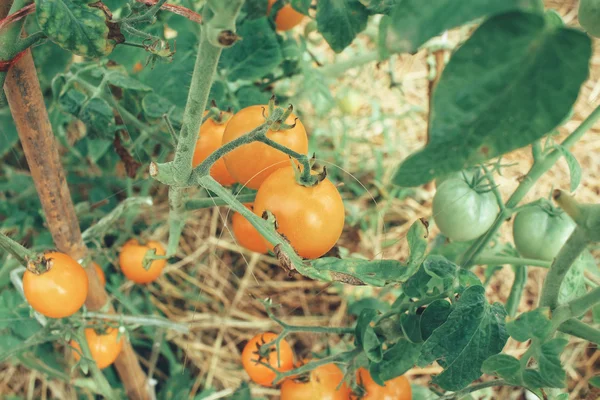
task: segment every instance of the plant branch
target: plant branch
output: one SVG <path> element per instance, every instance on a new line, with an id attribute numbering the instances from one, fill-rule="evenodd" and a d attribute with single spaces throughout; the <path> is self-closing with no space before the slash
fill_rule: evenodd
<path id="1" fill-rule="evenodd" d="M 202 16 L 199 14 L 187 8 L 177 5 L 166 3 L 164 3 L 161 7 L 162 10 L 171 12 L 171 13 L 179 15 L 184 17 L 194 22 L 198 23 L 202 23 Z M 157 2 L 157 0 L 136 0 L 137 2 L 142 3 L 149 6 L 154 6 Z"/>
<path id="2" fill-rule="evenodd" d="M 522 297 L 523 291 L 527 282 L 527 266 L 523 265 L 515 265 L 513 267 L 515 274 L 515 278 L 513 282 L 509 296 L 507 300 L 506 307 L 507 312 L 510 317 L 514 317 L 516 314 Z"/>
<path id="3" fill-rule="evenodd" d="M 498 380 L 494 380 L 486 382 L 475 384 L 466 388 L 453 393 L 442 396 L 437 400 L 453 400 L 462 398 L 463 396 L 486 388 L 500 386 L 514 386 L 504 381 L 499 379 Z"/>
<path id="4" fill-rule="evenodd" d="M 161 327 L 171 329 L 181 333 L 189 333 L 189 327 L 185 324 L 174 322 L 164 318 L 156 316 L 140 316 L 94 312 L 87 311 L 83 313 L 82 318 L 87 319 L 97 319 L 113 321 L 117 321 L 124 324 L 130 324 L 142 326 L 146 326 Z"/>
<path id="5" fill-rule="evenodd" d="M 27 259 L 32 259 L 36 256 L 34 253 L 2 233 L 0 231 L 0 247 L 17 259 L 22 266 L 27 266 Z"/>
<path id="6" fill-rule="evenodd" d="M 550 261 L 530 259 L 522 258 L 518 257 L 502 256 L 486 256 L 485 254 L 475 259 L 473 263 L 476 265 L 504 265 L 527 266 L 547 268 L 550 268 L 551 263 Z"/>
<path id="7" fill-rule="evenodd" d="M 90 350 L 85 336 L 85 328 L 82 326 L 74 336 L 75 341 L 79 344 L 83 357 L 81 357 L 86 359 L 86 364 L 90 366 L 93 378 L 97 385 L 100 392 L 105 398 L 109 399 L 114 398 L 114 394 L 112 389 L 109 383 L 106 378 L 102 372 L 98 367 L 94 360 Z"/>
<path id="8" fill-rule="evenodd" d="M 204 197 L 206 198 L 194 199 L 188 200 L 185 205 L 186 210 L 190 211 L 199 209 L 208 208 L 216 206 L 224 206 L 229 204 L 222 199 L 217 197 Z M 242 203 L 252 203 L 256 197 L 256 193 L 247 194 L 239 195 L 235 196 L 236 200 Z"/>
<path id="9" fill-rule="evenodd" d="M 566 307 L 570 312 L 573 317 L 579 317 L 583 315 L 590 309 L 597 304 L 600 303 L 600 287 L 596 287 L 584 295 L 574 299 L 559 307 Z"/>
<path id="10" fill-rule="evenodd" d="M 560 332 L 568 334 L 585 340 L 594 343 L 600 347 L 600 330 L 590 326 L 576 319 L 572 318 L 564 322 L 560 325 L 558 329 Z"/>

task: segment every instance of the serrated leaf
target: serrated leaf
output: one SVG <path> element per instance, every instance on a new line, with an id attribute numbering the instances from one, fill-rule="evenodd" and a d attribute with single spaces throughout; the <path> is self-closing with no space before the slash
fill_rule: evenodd
<path id="1" fill-rule="evenodd" d="M 596 262 L 592 254 L 585 250 L 575 261 L 564 277 L 560 287 L 558 300 L 560 304 L 568 302 L 587 293 L 584 272 L 589 268 L 596 268 Z"/>
<path id="2" fill-rule="evenodd" d="M 102 9 L 89 6 L 95 0 L 36 0 L 36 14 L 38 23 L 43 32 L 55 43 L 75 54 L 85 57 L 97 58 L 109 54 L 116 44 L 115 40 L 109 39 L 109 29 L 106 23 L 106 17 Z"/>
<path id="3" fill-rule="evenodd" d="M 270 26 L 268 19 L 265 17 L 259 19 L 246 21 L 238 30 L 237 34 L 243 38 L 243 39 L 230 48 L 223 51 L 221 63 L 228 80 L 231 81 L 242 80 L 253 80 L 258 79 L 270 72 L 282 62 L 283 58 L 279 44 L 275 33 Z"/>
<path id="4" fill-rule="evenodd" d="M 66 93 L 59 98 L 58 102 L 60 106 L 64 111 L 73 115 L 78 115 L 81 109 L 81 107 L 85 102 L 87 100 L 87 96 L 82 92 L 78 90 L 74 89 L 69 89 Z"/>
<path id="5" fill-rule="evenodd" d="M 521 314 L 512 321 L 508 322 L 506 328 L 511 337 L 518 341 L 523 342 L 533 338 L 543 339 L 552 331 L 552 325 L 549 319 L 550 312 L 548 307 L 543 307 L 527 312 Z"/>
<path id="6" fill-rule="evenodd" d="M 472 286 L 481 285 L 482 283 L 480 279 L 472 271 L 462 268 L 458 268 L 458 278 L 459 286 L 456 290 L 456 293 L 461 293 L 467 288 Z"/>
<path id="7" fill-rule="evenodd" d="M 589 381 L 588 381 L 590 385 L 596 388 L 600 388 L 600 375 L 597 375 L 589 379 Z"/>
<path id="8" fill-rule="evenodd" d="M 384 260 L 342 259 L 331 257 L 327 257 L 313 260 L 312 267 L 320 271 L 330 271 L 339 272 L 354 277 L 367 284 L 375 286 L 383 286 L 388 282 L 394 281 L 400 277 L 404 276 L 406 269 L 399 261 L 393 260 Z"/>
<path id="9" fill-rule="evenodd" d="M 479 18 L 506 13 L 513 10 L 536 11 L 542 11 L 538 0 L 505 0 L 501 1 L 493 0 L 438 0 L 429 4 L 425 7 L 422 0 L 399 0 L 391 12 L 391 30 L 388 35 L 386 47 L 394 52 L 415 52 L 423 43 L 446 30 L 459 26 Z"/>
<path id="10" fill-rule="evenodd" d="M 555 338 L 543 344 L 537 357 L 541 378 L 544 380 L 545 386 L 557 388 L 561 388 L 566 387 L 566 373 L 562 367 L 560 360 L 560 355 L 568 343 L 568 340 L 560 338 Z"/>
<path id="11" fill-rule="evenodd" d="M 95 97 L 89 100 L 82 108 L 79 114 L 79 119 L 87 125 L 88 129 L 88 135 L 93 138 L 99 138 L 112 139 L 114 131 L 114 119 L 112 107 L 102 98 Z"/>
<path id="12" fill-rule="evenodd" d="M 382 361 L 375 363 L 371 363 L 369 370 L 373 379 L 381 385 L 386 381 L 402 375 L 415 366 L 415 364 L 420 354 L 421 344 L 416 344 L 405 340 L 401 340 L 383 353 Z"/>
<path id="13" fill-rule="evenodd" d="M 554 129 L 566 116 L 577 98 L 582 83 L 587 79 L 591 54 L 591 39 L 576 29 L 550 26 L 541 15 L 513 12 L 494 17 L 485 22 L 454 54 L 442 74 L 433 94 L 429 141 L 424 149 L 408 157 L 401 165 L 394 178 L 394 183 L 403 186 L 419 186 L 440 175 L 458 171 L 532 143 Z"/>
<path id="14" fill-rule="evenodd" d="M 366 7 L 357 0 L 319 0 L 317 4 L 317 10 L 316 19 L 318 29 L 332 49 L 337 53 L 339 53 L 352 43 L 355 37 L 366 28 L 369 12 Z"/>
<path id="15" fill-rule="evenodd" d="M 382 352 L 381 343 L 374 330 L 372 323 L 373 319 L 378 315 L 378 311 L 371 309 L 364 309 L 360 314 L 357 320 L 355 331 L 355 340 L 356 346 L 363 349 L 368 359 L 375 362 L 379 362 L 382 358 Z"/>
<path id="16" fill-rule="evenodd" d="M 420 323 L 421 335 L 424 340 L 427 340 L 436 329 L 446 322 L 447 319 L 451 312 L 452 306 L 448 301 L 442 300 L 436 300 L 427 306 L 421 316 Z"/>
<path id="17" fill-rule="evenodd" d="M 435 377 L 433 381 L 444 389 L 456 391 L 465 387 L 474 380 L 481 376 L 481 368 L 484 361 L 502 350 L 508 338 L 504 323 L 506 312 L 501 304 L 497 303 L 490 305 L 486 300 L 484 286 L 474 286 L 465 290 L 445 323 L 435 330 L 423 345 L 418 364 L 424 366 L 436 361 L 444 368 L 443 372 Z"/>
<path id="18" fill-rule="evenodd" d="M 425 260 L 419 270 L 409 278 L 403 286 L 404 292 L 410 297 L 422 298 L 422 297 L 438 295 L 452 287 L 456 278 L 458 266 L 439 255 L 429 255 Z"/>
<path id="19" fill-rule="evenodd" d="M 167 99 L 154 93 L 150 93 L 145 96 L 142 100 L 142 109 L 145 116 L 149 119 L 156 119 L 161 118 L 170 111 L 173 106 Z"/>
<path id="20" fill-rule="evenodd" d="M 545 386 L 545 383 L 541 376 L 540 372 L 536 370 L 532 369 L 525 369 L 522 374 L 524 383 L 526 387 L 531 388 L 540 388 Z"/>
<path id="21" fill-rule="evenodd" d="M 411 226 L 407 234 L 407 240 L 409 247 L 409 252 L 410 252 L 407 264 L 406 277 L 401 281 L 405 281 L 417 271 L 423 263 L 426 257 L 428 241 L 427 242 L 428 232 L 427 227 L 423 221 L 417 219 Z"/>
<path id="22" fill-rule="evenodd" d="M 493 375 L 500 377 L 512 385 L 518 386 L 522 384 L 521 373 L 521 367 L 520 362 L 516 358 L 506 354 L 496 354 L 485 360 L 482 366 L 482 372 L 486 374 Z"/>
<path id="23" fill-rule="evenodd" d="M 111 85 L 126 89 L 145 92 L 153 90 L 151 88 L 140 81 L 127 75 L 115 71 L 111 71 L 106 74 L 106 79 Z"/>
<path id="24" fill-rule="evenodd" d="M 571 181 L 570 182 L 570 191 L 574 192 L 580 184 L 582 176 L 582 172 L 581 167 L 578 161 L 572 153 L 568 149 L 561 145 L 556 146 L 565 158 L 569 169 Z"/>

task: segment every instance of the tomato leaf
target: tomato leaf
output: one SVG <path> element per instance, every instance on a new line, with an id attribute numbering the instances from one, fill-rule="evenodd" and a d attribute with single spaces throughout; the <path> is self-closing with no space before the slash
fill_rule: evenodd
<path id="1" fill-rule="evenodd" d="M 309 15 L 309 11 L 312 1 L 313 0 L 291 0 L 290 5 L 296 10 L 300 12 L 305 15 Z"/>
<path id="2" fill-rule="evenodd" d="M 390 348 L 384 352 L 381 361 L 370 364 L 369 370 L 374 381 L 381 385 L 386 381 L 402 375 L 412 368 L 413 368 L 420 354 L 421 344 L 412 343 L 406 340 L 400 340 Z"/>
<path id="3" fill-rule="evenodd" d="M 438 327 L 445 323 L 452 310 L 452 306 L 447 300 L 436 300 L 427 306 L 421 316 L 420 323 L 421 336 L 426 341 Z"/>
<path id="4" fill-rule="evenodd" d="M 438 0 L 423 7 L 423 0 L 398 0 L 396 5 L 391 12 L 391 18 L 390 31 L 387 37 L 386 46 L 391 52 L 414 52 L 428 40 L 448 29 L 459 26 L 479 18 L 501 14 L 514 10 L 537 11 L 542 11 L 538 0 L 505 0 L 501 1 L 493 0 Z"/>
<path id="5" fill-rule="evenodd" d="M 112 107 L 102 98 L 95 97 L 90 99 L 82 108 L 79 114 L 79 119 L 86 124 L 88 131 L 88 135 L 92 138 L 101 138 L 112 139 L 114 131 L 114 119 Z"/>
<path id="6" fill-rule="evenodd" d="M 576 100 L 581 84 L 587 79 L 591 52 L 591 42 L 588 36 L 575 29 L 553 26 L 540 15 L 515 12 L 497 16 L 485 22 L 453 56 L 442 75 L 433 95 L 429 143 L 424 149 L 408 157 L 401 165 L 394 178 L 394 183 L 403 186 L 419 186 L 439 175 L 461 170 L 529 144 L 542 137 L 562 122 Z"/>
<path id="7" fill-rule="evenodd" d="M 97 58 L 109 54 L 117 43 L 109 37 L 109 29 L 106 23 L 107 17 L 101 9 L 89 6 L 96 0 L 36 0 L 36 14 L 38 23 L 43 32 L 55 43 L 75 54 L 85 57 Z"/>
<path id="8" fill-rule="evenodd" d="M 570 151 L 565 147 L 561 145 L 556 146 L 563 155 L 567 163 L 570 173 L 571 180 L 570 185 L 570 191 L 573 192 L 576 190 L 580 183 L 582 178 L 582 172 L 581 167 L 578 161 Z"/>
<path id="9" fill-rule="evenodd" d="M 375 260 L 353 259 L 342 259 L 331 257 L 317 259 L 312 261 L 312 267 L 319 271 L 331 271 L 338 272 L 349 275 L 358 279 L 367 284 L 375 286 L 383 286 L 388 282 L 394 282 L 400 277 L 404 276 L 406 267 L 396 260 Z"/>
<path id="10" fill-rule="evenodd" d="M 5 107 L 0 109 L 0 159 L 6 155 L 17 143 L 19 139 L 17 131 L 9 108 Z"/>
<path id="11" fill-rule="evenodd" d="M 407 340 L 413 343 L 422 343 L 423 339 L 421 335 L 420 322 L 421 316 L 414 314 L 402 314 L 400 320 L 401 328 Z"/>
<path id="12" fill-rule="evenodd" d="M 124 89 L 134 90 L 138 91 L 147 92 L 152 91 L 152 88 L 151 88 L 140 81 L 127 75 L 124 73 L 116 71 L 107 71 L 105 77 L 110 84 Z"/>
<path id="13" fill-rule="evenodd" d="M 355 331 L 355 343 L 358 348 L 362 348 L 369 360 L 376 362 L 382 361 L 382 352 L 381 343 L 371 323 L 379 313 L 373 309 L 364 309 L 360 314 L 357 320 Z"/>
<path id="14" fill-rule="evenodd" d="M 168 114 L 172 107 L 175 107 L 167 99 L 154 93 L 150 93 L 143 97 L 142 102 L 142 109 L 146 117 L 150 119 L 155 119 L 162 118 L 163 114 Z"/>
<path id="15" fill-rule="evenodd" d="M 590 385 L 596 388 L 600 388 L 600 375 L 597 375 L 593 377 L 588 381 Z"/>
<path id="16" fill-rule="evenodd" d="M 318 29 L 332 49 L 337 53 L 339 53 L 352 43 L 355 37 L 366 28 L 369 12 L 366 7 L 357 0 L 319 0 L 317 4 L 317 10 L 316 19 Z"/>
<path id="17" fill-rule="evenodd" d="M 596 268 L 596 263 L 592 254 L 588 251 L 584 251 L 575 261 L 565 276 L 560 287 L 558 300 L 560 304 L 568 302 L 587 293 L 584 272 L 585 274 L 586 269 L 591 269 Z"/>
<path id="18" fill-rule="evenodd" d="M 422 367 L 437 361 L 444 369 L 442 373 L 433 378 L 433 382 L 448 390 L 460 390 L 481 376 L 481 366 L 486 359 L 502 350 L 508 338 L 505 328 L 504 320 L 506 316 L 506 312 L 501 304 L 497 303 L 490 305 L 486 300 L 484 286 L 474 286 L 465 290 L 445 323 L 435 330 L 423 345 L 418 363 Z"/>
<path id="19" fill-rule="evenodd" d="M 438 295 L 446 291 L 452 287 L 456 279 L 458 266 L 441 256 L 433 255 L 429 255 L 417 272 L 409 278 L 403 286 L 404 292 L 411 297 L 421 298 Z"/>
<path id="20" fill-rule="evenodd" d="M 222 66 L 229 81 L 244 80 L 253 80 L 258 79 L 268 73 L 281 63 L 283 59 L 279 43 L 275 33 L 270 26 L 267 18 L 265 17 L 259 19 L 246 21 L 238 30 L 238 33 L 243 39 L 230 48 L 224 50 L 221 59 Z"/>
<path id="21" fill-rule="evenodd" d="M 568 343 L 568 339 L 556 338 L 547 342 L 542 345 L 537 359 L 539 366 L 540 375 L 544 382 L 545 386 L 557 388 L 561 388 L 566 387 L 566 373 L 561 365 L 560 359 L 560 355 Z"/>
<path id="22" fill-rule="evenodd" d="M 251 19 L 257 19 L 266 16 L 267 14 L 268 3 L 267 0 L 246 0 L 243 6 L 243 10 L 246 14 L 246 18 Z"/>
<path id="23" fill-rule="evenodd" d="M 502 378 L 510 384 L 517 386 L 522 385 L 521 368 L 520 362 L 516 358 L 506 354 L 496 354 L 485 360 L 482 366 L 482 372 L 491 375 L 495 375 Z"/>
<path id="24" fill-rule="evenodd" d="M 511 337 L 520 342 L 525 342 L 532 338 L 543 339 L 551 332 L 552 327 L 549 318 L 550 313 L 548 307 L 540 308 L 531 311 L 522 313 L 512 321 L 508 322 L 506 328 Z"/>
<path id="25" fill-rule="evenodd" d="M 361 0 L 361 2 L 371 13 L 376 14 L 389 14 L 395 5 L 402 0 Z"/>
<path id="26" fill-rule="evenodd" d="M 272 94 L 267 91 L 262 91 L 255 86 L 251 85 L 243 86 L 236 91 L 236 97 L 238 100 L 240 109 L 253 105 L 262 105 L 267 104 Z"/>

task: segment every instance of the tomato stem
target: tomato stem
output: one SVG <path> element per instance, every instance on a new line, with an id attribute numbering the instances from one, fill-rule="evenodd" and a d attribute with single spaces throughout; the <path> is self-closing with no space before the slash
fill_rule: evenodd
<path id="1" fill-rule="evenodd" d="M 29 250 L 15 241 L 11 239 L 0 231 L 0 247 L 17 259 L 22 266 L 27 266 L 29 260 L 32 260 L 36 258 L 35 253 Z"/>
<path id="2" fill-rule="evenodd" d="M 467 388 L 445 395 L 441 396 L 438 400 L 453 400 L 462 398 L 466 395 L 477 391 L 491 387 L 504 386 L 514 386 L 500 379 L 496 379 L 498 380 L 494 380 L 480 383 L 469 386 Z"/>
<path id="3" fill-rule="evenodd" d="M 590 326 L 589 325 L 574 318 L 571 318 L 560 325 L 558 329 L 560 332 L 568 334 L 588 341 L 597 344 L 595 345 L 600 345 L 600 330 Z"/>
<path id="4" fill-rule="evenodd" d="M 93 359 L 93 357 L 89 348 L 85 335 L 85 327 L 80 327 L 73 337 L 80 347 L 83 355 L 91 369 L 92 375 L 97 385 L 100 392 L 104 397 L 109 399 L 114 398 L 115 395 L 109 383 L 106 378 Z"/>
<path id="5" fill-rule="evenodd" d="M 525 266 L 529 266 L 546 268 L 550 268 L 551 263 L 550 261 L 531 259 L 517 257 L 501 256 L 496 256 L 494 255 L 488 256 L 484 254 L 475 259 L 474 264 L 479 265 L 502 265 Z"/>
<path id="6" fill-rule="evenodd" d="M 506 310 L 509 316 L 513 318 L 516 314 L 527 282 L 527 265 L 513 265 L 515 276 L 511 289 L 509 296 L 506 303 Z"/>

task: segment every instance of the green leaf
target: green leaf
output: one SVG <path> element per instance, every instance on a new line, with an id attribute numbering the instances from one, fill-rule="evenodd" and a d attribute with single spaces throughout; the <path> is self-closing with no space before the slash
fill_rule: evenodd
<path id="1" fill-rule="evenodd" d="M 114 71 L 109 71 L 106 75 L 106 79 L 111 85 L 126 89 L 145 92 L 152 91 L 152 88 L 151 88 L 138 80 L 131 77 L 123 73 L 118 72 Z"/>
<path id="2" fill-rule="evenodd" d="M 491 375 L 495 375 L 503 379 L 512 385 L 518 386 L 522 384 L 520 361 L 514 357 L 504 354 L 496 354 L 485 360 L 482 366 L 482 372 Z"/>
<path id="3" fill-rule="evenodd" d="M 359 316 L 357 320 L 357 324 L 355 330 L 355 338 L 356 346 L 363 349 L 366 355 L 371 361 L 378 362 L 382 360 L 382 351 L 381 344 L 371 324 L 373 320 L 378 314 L 377 310 L 369 309 L 364 309 Z"/>
<path id="4" fill-rule="evenodd" d="M 452 310 L 452 306 L 447 300 L 436 300 L 427 306 L 423 313 L 422 312 L 420 323 L 421 335 L 424 340 L 427 340 L 436 329 L 445 323 Z"/>
<path id="5" fill-rule="evenodd" d="M 255 19 L 263 17 L 267 15 L 267 11 L 268 1 L 266 0 L 245 0 L 243 7 L 243 11 L 245 12 L 248 19 Z"/>
<path id="6" fill-rule="evenodd" d="M 80 111 L 81 107 L 85 102 L 87 100 L 87 96 L 82 92 L 78 90 L 74 89 L 69 89 L 64 95 L 60 97 L 58 101 L 61 108 L 65 111 L 73 115 L 78 115 Z"/>
<path id="7" fill-rule="evenodd" d="M 411 297 L 421 298 L 429 296 L 439 295 L 452 287 L 455 281 L 458 268 L 457 265 L 440 256 L 434 255 L 430 255 L 425 260 L 419 270 L 407 280 L 403 287 L 404 292 Z"/>
<path id="8" fill-rule="evenodd" d="M 394 183 L 403 186 L 417 186 L 425 183 L 437 176 L 461 170 L 527 145 L 541 138 L 562 122 L 577 98 L 581 84 L 587 79 L 591 54 L 591 42 L 588 36 L 575 29 L 552 26 L 540 15 L 514 12 L 497 16 L 485 22 L 453 55 L 434 91 L 432 105 L 429 142 L 424 149 L 408 157 L 401 165 L 394 178 Z"/>
<path id="9" fill-rule="evenodd" d="M 36 0 L 36 15 L 39 26 L 49 39 L 63 48 L 75 54 L 86 57 L 97 58 L 110 54 L 117 42 L 109 37 L 109 29 L 106 23 L 107 17 L 101 9 L 90 5 L 95 0 Z"/>
<path id="10" fill-rule="evenodd" d="M 290 5 L 296 10 L 305 15 L 309 15 L 309 11 L 312 1 L 313 0 L 291 0 Z"/>
<path id="11" fill-rule="evenodd" d="M 505 0 L 501 1 L 493 0 L 437 0 L 424 7 L 422 0 L 399 0 L 391 12 L 391 31 L 388 36 L 387 43 L 387 48 L 394 52 L 415 52 L 423 43 L 446 30 L 459 26 L 479 18 L 501 14 L 516 10 L 535 11 L 541 11 L 538 0 Z"/>
<path id="12" fill-rule="evenodd" d="M 145 116 L 149 119 L 155 119 L 162 118 L 166 114 L 174 107 L 170 101 L 165 98 L 154 93 L 150 93 L 145 96 L 142 100 L 142 109 Z"/>
<path id="13" fill-rule="evenodd" d="M 400 324 L 403 332 L 407 340 L 413 343 L 422 343 L 423 339 L 421 334 L 420 321 L 421 316 L 414 314 L 402 314 L 400 320 Z"/>
<path id="14" fill-rule="evenodd" d="M 418 364 L 424 366 L 436 361 L 444 368 L 443 372 L 432 380 L 444 389 L 456 391 L 465 387 L 474 380 L 481 376 L 481 368 L 484 361 L 491 356 L 500 352 L 508 339 L 504 323 L 506 312 L 501 304 L 497 303 L 490 305 L 486 300 L 484 286 L 474 286 L 465 290 L 445 323 L 436 329 L 423 345 Z"/>
<path id="15" fill-rule="evenodd" d="M 236 91 L 236 96 L 239 102 L 239 107 L 243 109 L 244 108 L 253 105 L 262 105 L 267 104 L 272 94 L 266 91 L 262 91 L 255 86 L 243 86 Z"/>
<path id="16" fill-rule="evenodd" d="M 543 307 L 527 312 L 521 314 L 512 321 L 508 322 L 506 328 L 511 337 L 520 342 L 525 342 L 533 338 L 542 339 L 546 338 L 552 329 L 552 325 L 549 319 L 550 313 L 549 308 Z"/>
<path id="17" fill-rule="evenodd" d="M 250 393 L 250 388 L 247 382 L 242 382 L 242 383 L 231 396 L 229 400 L 252 400 L 251 391 Z"/>
<path id="18" fill-rule="evenodd" d="M 317 259 L 312 261 L 312 267 L 320 271 L 332 271 L 342 273 L 354 277 L 367 284 L 375 286 L 383 286 L 388 282 L 395 281 L 405 274 L 406 268 L 399 261 L 393 260 L 382 260 L 342 259 L 331 257 Z"/>
<path id="19" fill-rule="evenodd" d="M 421 344 L 416 344 L 405 340 L 401 340 L 384 352 L 380 362 L 371 364 L 369 369 L 373 379 L 381 385 L 386 381 L 402 375 L 415 366 L 415 364 L 419 356 L 421 348 Z"/>
<path id="20" fill-rule="evenodd" d="M 319 0 L 317 4 L 317 10 L 316 19 L 318 29 L 333 50 L 337 53 L 339 53 L 352 43 L 355 37 L 366 28 L 369 12 L 358 0 Z"/>
<path id="21" fill-rule="evenodd" d="M 365 309 L 369 308 L 377 310 L 380 312 L 384 313 L 390 310 L 390 305 L 389 303 L 373 297 L 366 297 L 358 300 L 354 302 L 349 302 L 347 314 L 357 316 Z"/>
<path id="22" fill-rule="evenodd" d="M 543 344 L 537 359 L 539 365 L 540 375 L 543 380 L 544 380 L 545 386 L 557 388 L 561 388 L 566 387 L 566 373 L 561 365 L 560 359 L 560 355 L 568 343 L 568 340 L 560 338 L 555 338 Z"/>
<path id="23" fill-rule="evenodd" d="M 582 172 L 581 167 L 578 161 L 572 153 L 565 147 L 561 145 L 556 146 L 563 155 L 567 163 L 570 173 L 571 180 L 570 185 L 570 191 L 574 192 L 580 184 L 582 176 Z"/>
<path id="24" fill-rule="evenodd" d="M 576 260 L 566 274 L 560 287 L 558 301 L 562 304 L 570 301 L 587 293 L 584 272 L 588 269 L 596 268 L 596 263 L 594 258 L 590 252 L 584 251 Z"/>
<path id="25" fill-rule="evenodd" d="M 407 234 L 407 240 L 410 252 L 407 265 L 404 281 L 412 276 L 420 267 L 423 263 L 427 255 L 428 235 L 427 225 L 423 221 L 419 219 L 412 224 Z"/>
<path id="26" fill-rule="evenodd" d="M 536 370 L 532 369 L 525 369 L 522 375 L 524 384 L 529 388 L 541 388 L 545 386 L 545 383 L 541 376 L 540 372 Z"/>
<path id="27" fill-rule="evenodd" d="M 275 33 L 272 29 L 266 17 L 258 19 L 246 21 L 238 30 L 237 34 L 244 38 L 234 46 L 223 51 L 221 63 L 228 80 L 231 81 L 242 80 L 253 80 L 258 79 L 270 72 L 282 62 L 283 58 L 279 44 Z"/>
<path id="28" fill-rule="evenodd" d="M 461 293 L 467 288 L 472 286 L 481 285 L 482 283 L 480 279 L 474 273 L 467 269 L 461 268 L 458 271 L 458 278 L 459 286 L 456 290 L 456 293 Z"/>
<path id="29" fill-rule="evenodd" d="M 395 5 L 402 0 L 360 0 L 363 5 L 373 14 L 388 14 L 392 10 Z"/>
<path id="30" fill-rule="evenodd" d="M 589 379 L 589 381 L 588 381 L 590 385 L 596 388 L 600 388 L 600 375 L 597 375 Z"/>
<path id="31" fill-rule="evenodd" d="M 103 139 L 89 139 L 85 142 L 87 142 L 87 155 L 92 163 L 97 163 L 100 159 L 108 150 L 111 146 L 113 142 L 111 140 Z"/>
<path id="32" fill-rule="evenodd" d="M 80 111 L 79 115 L 79 119 L 87 125 L 88 129 L 88 135 L 93 138 L 99 138 L 112 139 L 114 131 L 114 119 L 112 107 L 103 99 L 97 97 L 89 100 Z"/>

